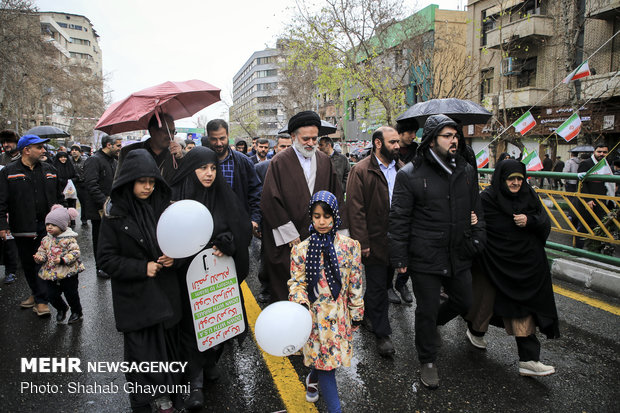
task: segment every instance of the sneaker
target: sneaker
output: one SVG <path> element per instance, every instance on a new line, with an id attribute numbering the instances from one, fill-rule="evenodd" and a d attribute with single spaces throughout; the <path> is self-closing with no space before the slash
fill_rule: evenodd
<path id="1" fill-rule="evenodd" d="M 82 320 L 84 315 L 76 313 L 71 313 L 71 314 L 68 320 L 68 324 L 72 324 Z"/>
<path id="2" fill-rule="evenodd" d="M 178 412 L 173 406 L 172 402 L 168 396 L 163 396 L 154 400 L 151 404 L 152 412 L 155 413 L 174 413 Z"/>
<path id="3" fill-rule="evenodd" d="M 33 308 L 35 304 L 34 296 L 30 295 L 27 299 L 20 302 L 20 306 L 23 308 Z"/>
<path id="4" fill-rule="evenodd" d="M 306 378 L 306 390 L 307 388 L 306 397 L 307 402 L 314 403 L 319 399 L 318 382 L 310 382 L 310 374 L 308 374 Z"/>
<path id="5" fill-rule="evenodd" d="M 6 275 L 4 280 L 4 284 L 10 284 L 16 281 L 16 275 L 11 273 Z"/>
<path id="6" fill-rule="evenodd" d="M 555 373 L 555 369 L 553 366 L 545 365 L 539 361 L 529 361 L 525 362 L 519 361 L 519 374 L 523 376 L 547 376 Z"/>
<path id="7" fill-rule="evenodd" d="M 401 304 L 401 300 L 399 296 L 398 296 L 393 288 L 389 288 L 388 291 L 388 300 L 390 303 L 397 304 Z"/>
<path id="8" fill-rule="evenodd" d="M 407 303 L 412 303 L 413 301 L 413 297 L 407 285 L 405 284 L 397 289 L 397 290 L 400 294 L 403 301 Z"/>
<path id="9" fill-rule="evenodd" d="M 437 366 L 433 363 L 426 363 L 421 365 L 421 372 L 420 379 L 423 385 L 430 389 L 435 389 L 439 387 L 439 382 Z"/>
<path id="10" fill-rule="evenodd" d="M 51 312 L 48 305 L 43 303 L 40 303 L 36 304 L 32 307 L 34 312 L 39 316 L 48 316 L 52 313 Z"/>
<path id="11" fill-rule="evenodd" d="M 476 336 L 471 333 L 469 329 L 466 329 L 466 335 L 470 342 L 473 346 L 479 349 L 485 350 L 487 346 L 487 342 L 484 336 Z"/>

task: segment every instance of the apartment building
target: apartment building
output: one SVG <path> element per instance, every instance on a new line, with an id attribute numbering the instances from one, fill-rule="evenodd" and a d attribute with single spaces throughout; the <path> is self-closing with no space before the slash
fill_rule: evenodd
<path id="1" fill-rule="evenodd" d="M 254 52 L 237 73 L 233 76 L 233 105 L 230 110 L 230 119 L 231 137 L 251 137 L 251 135 L 269 138 L 275 137 L 280 129 L 287 123 L 286 115 L 278 101 L 279 94 L 283 92 L 279 86 L 278 79 L 278 62 L 282 51 L 277 48 L 269 48 L 264 50 Z"/>
<path id="2" fill-rule="evenodd" d="M 585 9 L 575 9 L 574 2 L 533 0 L 470 0 L 468 6 L 469 19 L 467 34 L 468 53 L 474 59 L 477 72 L 471 84 L 473 100 L 479 102 L 497 115 L 499 122 L 493 125 L 472 125 L 465 128 L 465 136 L 470 138 L 475 151 L 487 145 L 490 139 L 529 110 L 537 121 L 537 126 L 521 139 L 528 149 L 536 149 L 541 154 L 548 153 L 554 158 L 559 155 L 566 159 L 570 149 L 579 143 L 607 140 L 609 144 L 620 139 L 620 78 L 617 71 L 620 67 L 620 35 L 607 42 L 620 28 L 620 1 L 600 0 L 584 0 Z M 583 126 L 580 136 L 569 143 L 556 136 L 553 132 L 578 108 Z M 593 75 L 565 84 L 561 81 L 584 60 L 588 60 Z M 517 156 L 521 153 L 516 146 L 501 141 L 495 150 L 496 154 L 506 151 Z M 516 133 L 510 129 L 505 136 Z"/>

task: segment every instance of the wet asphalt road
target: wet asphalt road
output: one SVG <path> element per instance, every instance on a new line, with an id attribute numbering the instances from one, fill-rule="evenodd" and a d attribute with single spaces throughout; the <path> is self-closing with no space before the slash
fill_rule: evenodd
<path id="1" fill-rule="evenodd" d="M 556 367 L 556 375 L 538 379 L 520 377 L 517 372 L 517 355 L 515 342 L 502 331 L 493 327 L 487 336 L 489 343 L 487 352 L 472 348 L 465 336 L 465 322 L 456 319 L 442 329 L 443 343 L 438 362 L 441 384 L 439 390 L 429 391 L 418 382 L 419 367 L 413 342 L 414 306 L 392 304 L 390 316 L 396 352 L 394 359 L 383 359 L 376 353 L 374 336 L 364 329 L 355 334 L 353 366 L 338 370 L 337 377 L 344 412 L 620 412 L 620 316 L 556 294 L 556 300 L 561 320 L 562 339 L 554 340 L 541 339 L 542 349 L 541 360 Z M 83 322 L 76 325 L 56 324 L 54 309 L 51 318 L 40 319 L 30 310 L 21 310 L 17 304 L 29 294 L 23 275 L 12 285 L 0 284 L 0 327 L 0 412 L 130 412 L 127 396 L 122 389 L 125 380 L 122 373 L 105 372 L 59 373 L 21 373 L 20 358 L 41 357 L 78 357 L 83 368 L 88 362 L 123 360 L 122 335 L 115 330 L 109 281 L 96 278 L 90 243 L 90 227 L 77 226 L 79 241 L 87 270 L 80 275 L 80 293 L 85 315 Z M 222 374 L 220 379 L 207 385 L 204 412 L 274 412 L 286 409 L 254 341 L 248 337 L 241 348 L 236 342 L 228 346 L 220 363 Z M 116 384 L 121 390 L 108 394 L 69 394 L 67 390 L 71 382 L 85 384 Z M 560 284 L 564 287 L 620 307 L 620 301 L 578 289 L 572 285 Z M 301 381 L 307 372 L 299 356 L 289 358 Z M 36 393 L 32 387 L 21 391 L 22 386 L 36 386 L 38 390 L 45 390 L 47 384 L 58 386 L 58 393 Z M 257 294 L 256 267 L 254 262 L 248 284 Z M 319 412 L 327 411 L 320 399 L 317 405 Z M 255 243 L 252 248 L 255 257 L 257 251 Z"/>

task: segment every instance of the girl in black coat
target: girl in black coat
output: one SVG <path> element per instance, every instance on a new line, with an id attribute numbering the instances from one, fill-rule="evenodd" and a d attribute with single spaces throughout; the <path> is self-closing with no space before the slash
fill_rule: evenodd
<path id="1" fill-rule="evenodd" d="M 147 361 L 168 362 L 177 360 L 177 325 L 181 317 L 180 300 L 176 273 L 172 268 L 173 260 L 160 252 L 156 237 L 156 226 L 159 217 L 170 201 L 170 191 L 151 155 L 144 149 L 129 152 L 112 187 L 111 195 L 104 208 L 105 212 L 100 229 L 98 256 L 101 269 L 111 276 L 113 306 L 117 329 L 124 334 L 124 347 L 125 361 L 137 363 Z M 172 412 L 171 393 L 152 394 L 141 392 L 133 392 L 128 394 L 133 412 Z M 150 373 L 130 372 L 125 375 L 128 383 L 174 386 L 181 379 L 166 373 Z M 180 395 L 172 395 L 176 399 L 180 399 Z"/>
<path id="2" fill-rule="evenodd" d="M 234 258 L 239 284 L 246 278 L 249 268 L 249 258 L 248 247 L 251 240 L 251 223 L 250 218 L 240 200 L 227 183 L 219 168 L 215 152 L 199 145 L 184 156 L 183 161 L 171 183 L 173 201 L 189 199 L 202 203 L 208 208 L 213 218 L 214 228 L 212 236 L 207 247 L 216 250 L 215 255 L 226 255 Z M 181 323 L 181 345 L 183 354 L 188 363 L 186 374 L 190 381 L 191 391 L 190 396 L 185 403 L 186 408 L 192 410 L 201 408 L 204 402 L 203 388 L 204 374 L 208 377 L 216 374 L 216 364 L 223 350 L 222 344 L 204 352 L 198 351 L 190 305 L 184 276 L 194 256 L 184 260 L 179 270 L 180 277 L 183 315 Z M 244 318 L 247 332 L 247 319 L 244 308 Z M 238 338 L 242 340 L 243 334 Z"/>
<path id="3" fill-rule="evenodd" d="M 474 303 L 467 317 L 470 321 L 467 335 L 473 345 L 479 348 L 485 348 L 484 334 L 490 322 L 505 327 L 508 333 L 515 336 L 519 355 L 519 374 L 529 376 L 543 376 L 555 373 L 554 367 L 540 363 L 540 344 L 535 333 L 536 327 L 549 338 L 559 338 L 559 325 L 548 261 L 544 248 L 550 229 L 550 222 L 538 196 L 526 181 L 526 169 L 524 164 L 516 160 L 506 159 L 496 165 L 491 184 L 481 195 L 487 231 L 487 246 L 472 268 L 473 277 Z"/>

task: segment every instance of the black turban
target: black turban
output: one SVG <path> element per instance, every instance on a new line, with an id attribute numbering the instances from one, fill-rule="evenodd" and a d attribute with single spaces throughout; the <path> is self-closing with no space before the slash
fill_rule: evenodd
<path id="1" fill-rule="evenodd" d="M 288 126 L 288 133 L 290 134 L 297 130 L 298 128 L 308 126 L 315 126 L 320 129 L 321 124 L 321 120 L 319 116 L 316 112 L 312 111 L 302 111 L 293 116 L 289 121 Z"/>

